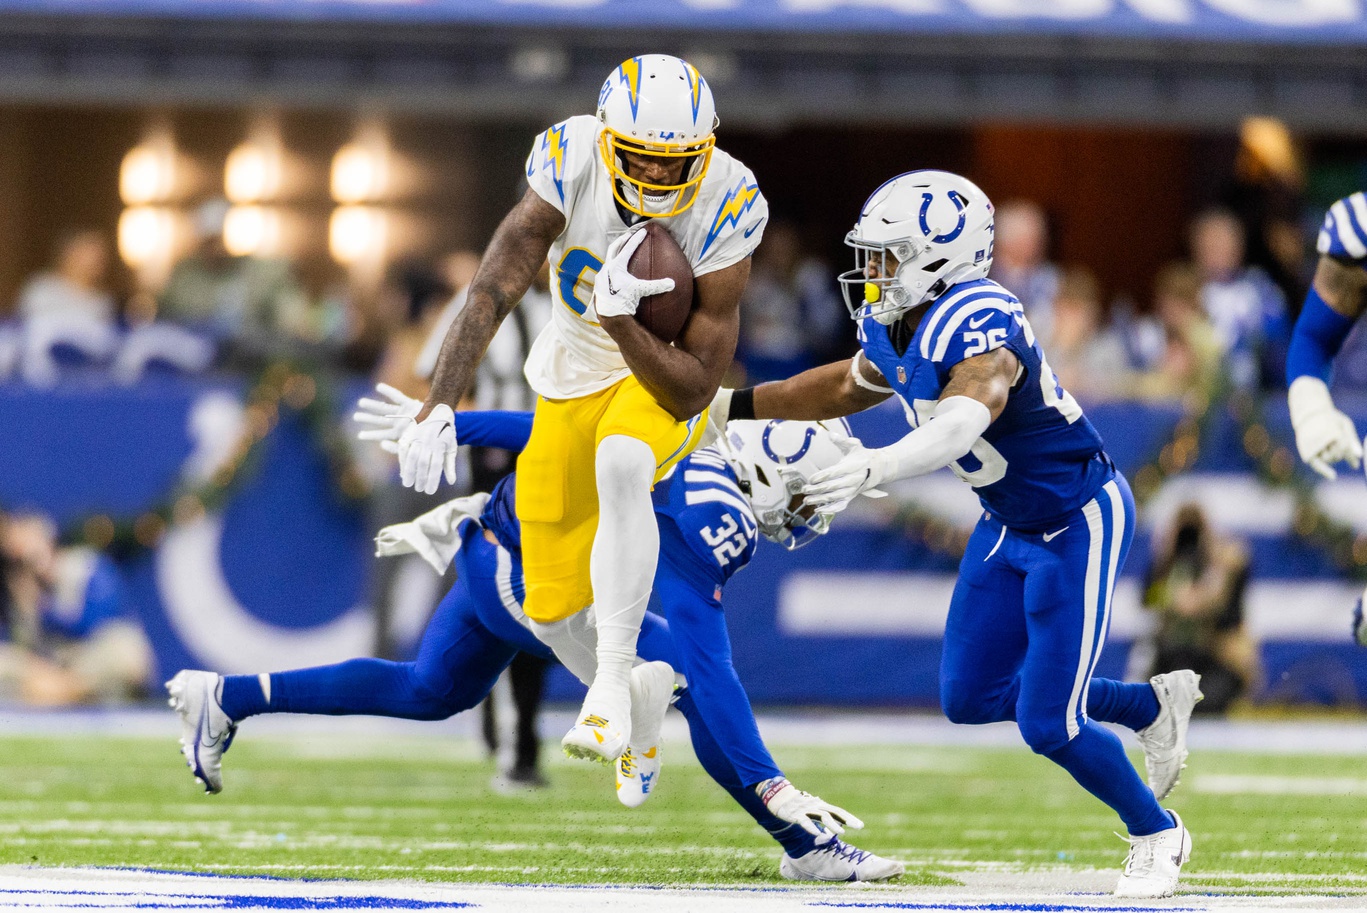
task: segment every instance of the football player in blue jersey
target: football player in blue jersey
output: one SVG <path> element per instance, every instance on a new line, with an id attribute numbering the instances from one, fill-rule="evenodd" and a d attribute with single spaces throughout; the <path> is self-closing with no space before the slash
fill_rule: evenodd
<path id="1" fill-rule="evenodd" d="M 725 582 L 751 559 L 761 534 L 791 549 L 826 531 L 829 518 L 802 506 L 801 487 L 813 473 L 841 459 L 832 430 L 814 423 L 739 422 L 726 442 L 691 453 L 653 495 L 662 547 L 654 585 L 667 619 L 648 613 L 639 642 L 640 663 L 632 673 L 633 738 L 616 763 L 618 800 L 632 808 L 646 801 L 660 782 L 659 730 L 675 689 L 675 669 L 684 677 L 675 703 L 688 720 L 693 750 L 708 773 L 784 847 L 779 873 L 792 880 L 871 881 L 902 875 L 904 866 L 841 841 L 844 827 L 863 827 L 855 816 L 789 784 L 762 741 L 747 697 L 735 671 L 720 598 Z M 425 720 L 445 719 L 481 701 L 519 649 L 549 658 L 551 651 L 534 636 L 521 604 L 525 594 L 520 557 L 520 527 L 514 510 L 515 476 L 509 476 L 490 494 L 455 500 L 415 520 L 383 530 L 377 540 L 383 555 L 416 551 L 441 571 L 455 558 L 459 578 L 428 624 L 415 662 L 398 663 L 364 657 L 329 666 L 260 675 L 222 675 L 189 669 L 166 683 L 182 724 L 182 751 L 191 769 L 211 794 L 222 790 L 221 759 L 242 720 L 260 713 L 366 714 Z M 460 441 L 520 451 L 531 433 L 531 413 L 454 413 Z M 590 612 L 573 615 L 568 636 L 557 642 L 558 655 L 583 681 L 592 680 L 597 640 Z M 389 405 L 371 400 L 372 424 L 387 425 Z"/>
<path id="2" fill-rule="evenodd" d="M 1132 898 L 1172 894 L 1192 843 L 1179 817 L 1158 805 L 1176 783 L 1184 762 L 1187 723 L 1199 693 L 1199 677 L 1188 670 L 1157 676 L 1145 685 L 1092 678 L 1108 629 L 1112 591 L 1132 539 L 1134 507 L 1127 483 L 1104 452 L 1101 439 L 1051 370 L 1015 295 L 986 278 L 993 254 L 993 207 L 981 190 L 962 176 L 928 170 L 903 173 L 871 194 L 846 242 L 856 250 L 856 268 L 840 277 L 862 347 L 855 357 L 756 388 L 720 392 L 713 409 L 731 418 L 825 419 L 852 414 L 897 394 L 914 430 L 887 448 L 852 446 L 839 464 L 812 477 L 805 501 L 823 511 L 839 510 L 879 484 L 948 467 L 978 493 L 985 511 L 970 538 L 949 610 L 940 674 L 942 707 L 952 721 L 972 724 L 1014 720 L 1030 748 L 1056 762 L 1125 821 L 1132 846 L 1115 894 Z M 1119 723 L 1139 732 L 1150 785 L 1134 771 L 1118 738 L 1096 721 Z"/>
<path id="3" fill-rule="evenodd" d="M 1333 480 L 1336 476 L 1335 463 L 1346 462 L 1356 470 L 1363 459 L 1363 443 L 1354 422 L 1335 406 L 1327 385 L 1332 363 L 1358 319 L 1367 309 L 1367 195 L 1360 191 L 1334 203 L 1328 211 L 1316 242 L 1319 258 L 1313 282 L 1296 323 L 1287 357 L 1288 401 L 1297 449 L 1302 460 L 1320 475 Z M 1367 629 L 1363 617 L 1363 602 L 1360 598 L 1354 611 L 1353 634 L 1358 643 L 1367 647 Z"/>

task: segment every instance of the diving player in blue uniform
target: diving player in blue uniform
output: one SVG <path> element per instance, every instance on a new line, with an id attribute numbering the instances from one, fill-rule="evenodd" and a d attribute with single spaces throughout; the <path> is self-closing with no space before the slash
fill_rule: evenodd
<path id="1" fill-rule="evenodd" d="M 1112 591 L 1132 539 L 1135 512 L 1127 483 L 1104 453 L 1101 439 L 1050 369 L 1016 297 L 986 278 L 993 254 L 993 208 L 981 190 L 963 177 L 939 171 L 914 171 L 889 180 L 871 195 L 845 242 L 855 249 L 857 268 L 840 277 L 862 347 L 854 358 L 756 388 L 719 392 L 713 411 L 731 418 L 825 419 L 849 415 L 897 394 L 914 429 L 895 444 L 874 450 L 854 445 L 838 465 L 815 475 L 806 488 L 806 503 L 833 512 L 882 483 L 948 468 L 974 488 L 985 508 L 962 559 L 947 622 L 940 677 L 942 709 L 954 723 L 1015 721 L 1029 747 L 1065 768 L 1082 786 L 1117 812 L 1128 827 L 1131 849 L 1115 894 L 1129 898 L 1171 895 L 1192 842 L 1180 819 L 1157 803 L 1175 786 L 1184 760 L 1187 723 L 1199 695 L 1199 677 L 1188 670 L 1156 676 L 1147 684 L 1129 684 L 1091 677 L 1108 631 Z M 1119 723 L 1139 732 L 1151 784 L 1146 786 L 1128 760 L 1119 739 L 1095 721 Z"/>
<path id="2" fill-rule="evenodd" d="M 686 682 L 675 702 L 688 721 L 694 751 L 707 772 L 784 847 L 779 873 L 792 880 L 873 881 L 901 875 L 905 867 L 839 840 L 845 826 L 863 827 L 850 813 L 790 785 L 762 743 L 747 696 L 734 671 L 721 600 L 722 586 L 753 556 L 760 533 L 790 548 L 825 531 L 830 516 L 804 516 L 798 491 L 812 473 L 841 458 L 830 429 L 813 423 L 741 423 L 720 446 L 696 450 L 653 493 L 662 547 L 654 586 L 668 620 L 649 613 L 637 647 L 644 662 L 633 670 L 633 740 L 617 765 L 618 798 L 631 807 L 645 802 L 659 781 L 658 733 L 679 671 Z M 430 620 L 415 661 L 402 664 L 364 657 L 329 666 L 269 674 L 224 676 L 190 669 L 179 673 L 166 685 L 183 725 L 182 749 L 190 768 L 212 793 L 222 790 L 221 759 L 242 719 L 262 713 L 366 714 L 425 720 L 445 719 L 482 701 L 518 649 L 548 658 L 552 652 L 532 635 L 521 607 L 520 527 L 514 509 L 514 478 L 509 476 L 490 495 L 459 499 L 406 524 L 386 528 L 376 540 L 385 555 L 416 551 L 441 570 L 455 557 L 459 577 Z M 460 441 L 520 451 L 531 432 L 531 413 L 461 412 L 455 414 Z M 573 672 L 593 675 L 596 635 L 585 612 L 576 614 L 580 656 L 561 655 Z M 371 400 L 377 414 L 388 406 Z"/>
<path id="3" fill-rule="evenodd" d="M 1367 194 L 1357 192 L 1330 206 L 1317 239 L 1319 258 L 1313 282 L 1294 328 L 1287 360 L 1288 401 L 1298 454 L 1309 467 L 1330 480 L 1336 477 L 1335 463 L 1346 462 L 1356 470 L 1363 459 L 1363 442 L 1352 420 L 1335 406 L 1327 385 L 1332 364 L 1359 317 L 1367 310 Z M 1363 620 L 1363 604 L 1360 598 L 1355 611 L 1353 630 L 1356 642 L 1367 647 L 1367 629 Z"/>

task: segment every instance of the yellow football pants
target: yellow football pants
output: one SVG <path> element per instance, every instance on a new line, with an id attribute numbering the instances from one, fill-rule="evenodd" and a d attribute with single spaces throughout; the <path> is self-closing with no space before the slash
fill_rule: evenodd
<path id="1" fill-rule="evenodd" d="M 594 457 L 601 440 L 616 433 L 640 440 L 652 448 L 657 463 L 654 481 L 658 481 L 698 445 L 706 425 L 706 412 L 685 422 L 677 422 L 640 384 L 632 375 L 605 390 L 573 400 L 538 400 L 530 440 L 517 461 L 516 512 L 520 522 L 525 588 L 524 612 L 535 622 L 557 622 L 593 604 L 589 558 L 598 524 L 599 508 Z"/>

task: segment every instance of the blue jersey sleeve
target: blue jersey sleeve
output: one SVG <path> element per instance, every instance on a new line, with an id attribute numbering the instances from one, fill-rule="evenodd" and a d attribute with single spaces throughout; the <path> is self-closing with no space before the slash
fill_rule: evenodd
<path id="1" fill-rule="evenodd" d="M 1317 249 L 1320 254 L 1340 260 L 1352 261 L 1367 266 L 1367 194 L 1358 192 L 1333 204 L 1328 211 L 1317 240 Z"/>
<path id="2" fill-rule="evenodd" d="M 490 410 L 486 411 L 459 411 L 455 413 L 455 429 L 458 444 L 499 448 L 521 453 L 530 437 L 533 419 L 533 412 Z"/>
<path id="3" fill-rule="evenodd" d="M 673 561 L 667 538 L 662 536 L 662 557 L 655 581 L 655 587 L 668 622 L 679 664 L 676 670 L 684 675 L 697 710 L 708 730 L 725 752 L 744 786 L 749 787 L 781 773 L 761 739 L 748 697 L 732 664 L 730 639 L 718 593 L 704 581 Z"/>
<path id="4" fill-rule="evenodd" d="M 932 362 L 942 381 L 947 379 L 949 371 L 960 362 L 1019 341 L 1024 343 L 1023 324 L 1019 318 L 1020 304 L 1008 293 L 993 284 L 960 296 L 946 309 L 934 315 L 934 323 L 921 338 L 921 355 Z"/>

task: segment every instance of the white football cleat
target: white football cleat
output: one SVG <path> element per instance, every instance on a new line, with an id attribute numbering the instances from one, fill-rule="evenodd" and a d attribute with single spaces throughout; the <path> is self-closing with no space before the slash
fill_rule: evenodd
<path id="1" fill-rule="evenodd" d="M 170 696 L 168 703 L 179 715 L 182 727 L 181 754 L 198 781 L 204 785 L 207 793 L 218 793 L 222 790 L 221 757 L 230 745 L 236 731 L 236 725 L 223 711 L 219 702 L 222 677 L 216 673 L 183 669 L 164 685 Z"/>
<path id="2" fill-rule="evenodd" d="M 780 860 L 780 874 L 784 879 L 800 881 L 854 882 L 880 881 L 904 875 L 905 867 L 902 862 L 883 858 L 847 843 L 832 835 L 828 841 L 802 856 L 795 858 L 785 853 Z"/>
<path id="3" fill-rule="evenodd" d="M 646 801 L 658 785 L 661 766 L 660 731 L 675 690 L 675 671 L 666 662 L 656 661 L 636 666 L 632 671 L 631 686 L 632 714 L 632 740 L 626 751 L 616 760 L 616 796 L 623 805 L 632 808 L 638 807 Z"/>
<path id="4" fill-rule="evenodd" d="M 630 742 L 631 728 L 630 688 L 623 689 L 616 701 L 603 699 L 603 693 L 610 690 L 595 683 L 589 690 L 575 725 L 562 739 L 562 748 L 568 757 L 611 764 L 621 756 Z"/>
<path id="5" fill-rule="evenodd" d="M 1148 782 L 1157 799 L 1161 800 L 1167 797 L 1178 783 L 1188 755 L 1186 739 L 1193 708 L 1204 696 L 1199 688 L 1200 676 L 1191 670 L 1179 670 L 1151 677 L 1150 682 L 1159 703 L 1159 713 L 1150 725 L 1136 733 L 1144 754 Z"/>
<path id="6" fill-rule="evenodd" d="M 1174 827 L 1147 836 L 1123 838 L 1131 844 L 1124 871 L 1113 894 L 1118 897 L 1152 899 L 1171 896 L 1177 887 L 1181 867 L 1189 859 L 1192 846 L 1190 835 L 1177 813 L 1169 811 L 1176 823 Z"/>

